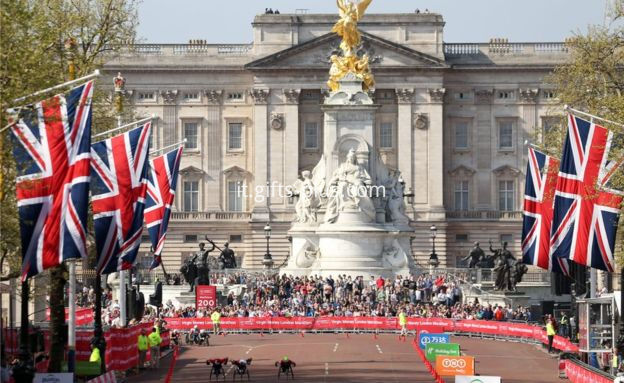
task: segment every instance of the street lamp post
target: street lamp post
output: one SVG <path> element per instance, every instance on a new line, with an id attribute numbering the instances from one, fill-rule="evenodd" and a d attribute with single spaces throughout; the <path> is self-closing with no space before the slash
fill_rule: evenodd
<path id="1" fill-rule="evenodd" d="M 267 242 L 266 243 L 266 252 L 263 259 L 262 263 L 266 269 L 270 269 L 273 265 L 273 262 L 272 257 L 269 250 L 269 245 L 271 234 L 271 230 L 272 230 L 269 222 L 268 221 L 264 228 L 265 237 Z"/>
<path id="2" fill-rule="evenodd" d="M 433 274 L 433 270 L 438 267 L 440 262 L 439 263 L 438 257 L 435 250 L 435 241 L 437 233 L 437 229 L 435 225 L 432 225 L 430 228 L 431 237 L 432 241 L 432 251 L 429 258 L 430 274 L 434 275 Z"/>

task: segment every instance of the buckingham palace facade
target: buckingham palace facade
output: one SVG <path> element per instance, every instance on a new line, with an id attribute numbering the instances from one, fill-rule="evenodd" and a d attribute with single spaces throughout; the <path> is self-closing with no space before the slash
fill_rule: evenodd
<path id="1" fill-rule="evenodd" d="M 107 80 L 120 72 L 126 79 L 126 96 L 138 115 L 155 115 L 152 148 L 160 148 L 186 139 L 173 213 L 163 256 L 165 267 L 174 271 L 206 235 L 220 245 L 227 240 L 242 259 L 244 267 L 259 268 L 267 246 L 263 229 L 268 220 L 273 230 L 269 249 L 278 267 L 290 252 L 287 232 L 294 217 L 294 203 L 278 187 L 293 184 L 303 170 L 311 170 L 320 159 L 324 132 L 322 104 L 328 93 L 326 82 L 332 54 L 338 51 L 339 37 L 329 31 L 338 16 L 326 14 L 265 14 L 254 17 L 252 44 L 211 44 L 195 39 L 186 44 L 135 44 L 104 65 Z M 368 14 L 358 23 L 363 35 L 361 50 L 369 55 L 376 84 L 371 96 L 379 107 L 376 117 L 377 149 L 388 168 L 401 170 L 408 191 L 412 192 L 407 208 L 414 231 L 412 247 L 417 264 L 425 267 L 431 251 L 430 225 L 437 226 L 436 250 L 442 266 L 456 267 L 476 240 L 486 249 L 488 242 L 508 241 L 513 252 L 519 257 L 526 156 L 525 141 L 553 124 L 563 111 L 544 77 L 569 57 L 564 43 L 511 43 L 499 37 L 484 43 L 444 43 L 444 20 L 439 14 Z M 148 263 L 149 242 L 145 232 L 140 263 Z"/>

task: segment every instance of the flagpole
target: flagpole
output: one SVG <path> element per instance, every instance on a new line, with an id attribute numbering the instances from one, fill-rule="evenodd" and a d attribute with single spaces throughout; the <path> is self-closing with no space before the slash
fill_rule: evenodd
<path id="1" fill-rule="evenodd" d="M 592 114 L 588 113 L 575 109 L 572 108 L 567 105 L 564 106 L 564 111 L 569 112 L 573 114 L 579 114 L 588 117 L 592 119 L 598 120 L 624 128 L 624 124 L 620 123 L 610 120 L 599 117 Z"/>
<path id="2" fill-rule="evenodd" d="M 115 101 L 115 106 L 117 114 L 117 128 L 106 131 L 98 134 L 92 137 L 97 137 L 121 130 L 132 125 L 137 125 L 144 121 L 148 121 L 154 118 L 153 115 L 133 123 L 122 125 L 123 99 L 125 91 L 125 78 L 121 76 L 120 71 L 114 79 Z M 122 327 L 126 327 L 127 323 L 127 303 L 126 280 L 126 270 L 121 269 L 118 274 L 120 286 L 119 287 L 120 322 Z M 118 262 L 122 262 L 122 260 L 118 258 Z"/>
<path id="3" fill-rule="evenodd" d="M 172 147 L 173 147 L 185 144 L 187 141 L 186 137 L 185 139 L 181 141 L 164 147 L 159 149 L 156 149 L 148 153 L 151 155 L 158 153 L 158 152 L 166 150 Z"/>
<path id="4" fill-rule="evenodd" d="M 87 75 L 77 79 L 62 83 L 46 89 L 35 92 L 31 94 L 14 99 L 11 103 L 18 103 L 32 97 L 37 96 L 43 94 L 81 82 L 86 81 L 99 76 L 100 74 L 99 70 L 95 70 L 92 74 Z M 1 133 L 8 129 L 16 123 L 12 122 L 0 129 L 0 133 Z M 22 106 L 17 108 L 20 109 L 24 107 Z"/>
<path id="5" fill-rule="evenodd" d="M 95 138 L 100 137 L 126 128 L 131 126 L 140 124 L 144 122 L 150 121 L 156 117 L 153 113 L 151 116 L 123 125 L 121 125 L 121 118 L 120 114 L 117 118 L 118 120 L 118 126 L 115 128 L 96 134 L 91 137 Z"/>

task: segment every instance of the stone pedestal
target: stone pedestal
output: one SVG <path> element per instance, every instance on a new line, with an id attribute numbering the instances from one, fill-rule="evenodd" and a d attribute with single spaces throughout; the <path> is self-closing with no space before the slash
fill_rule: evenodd
<path id="1" fill-rule="evenodd" d="M 511 306 L 513 310 L 520 306 L 529 307 L 530 303 L 530 296 L 522 292 L 498 292 L 494 291 L 494 292 L 482 294 L 468 294 L 464 295 L 464 303 L 473 303 L 475 299 L 478 299 L 481 304 L 486 304 L 502 306 Z"/>

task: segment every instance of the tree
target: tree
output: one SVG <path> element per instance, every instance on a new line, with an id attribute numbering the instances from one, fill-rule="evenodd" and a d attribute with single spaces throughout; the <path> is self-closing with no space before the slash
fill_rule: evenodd
<path id="1" fill-rule="evenodd" d="M 7 124 L 6 108 L 10 106 L 13 99 L 68 80 L 70 75 L 68 69 L 70 60 L 75 64 L 77 77 L 88 74 L 117 52 L 122 45 L 134 42 L 137 23 L 137 0 L 0 0 L 0 117 L 1 127 Z M 15 195 L 15 165 L 12 160 L 11 147 L 0 135 L 0 250 L 0 260 L 8 259 L 9 271 L 4 279 L 19 276 L 21 265 L 19 234 Z M 62 333 L 65 321 L 63 300 L 66 275 L 64 265 L 50 270 L 51 346 L 49 372 L 60 372 L 63 359 L 64 346 Z M 112 127 L 112 109 L 101 91 L 95 93 L 93 107 L 93 130 L 105 130 Z M 73 38 L 78 44 L 75 52 L 67 52 L 64 42 Z"/>

